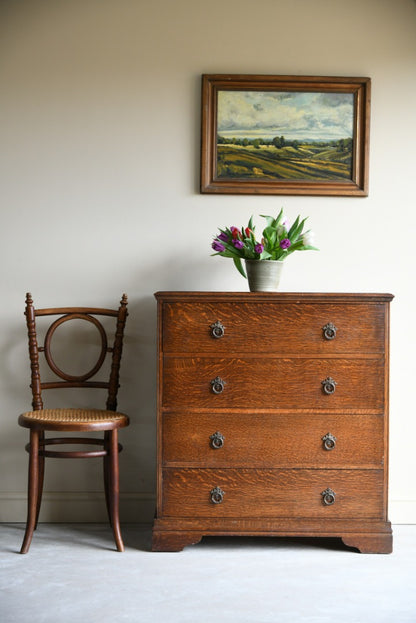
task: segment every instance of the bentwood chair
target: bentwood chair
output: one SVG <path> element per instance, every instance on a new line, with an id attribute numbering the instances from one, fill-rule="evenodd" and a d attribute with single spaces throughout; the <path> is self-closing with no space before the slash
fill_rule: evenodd
<path id="1" fill-rule="evenodd" d="M 25 447 L 29 454 L 28 501 L 27 523 L 21 553 L 27 553 L 38 521 L 43 487 L 45 457 L 66 458 L 90 458 L 103 457 L 105 497 L 109 519 L 112 527 L 117 550 L 124 551 L 119 522 L 119 474 L 118 453 L 122 448 L 118 441 L 118 429 L 129 425 L 128 416 L 116 411 L 119 382 L 119 371 L 122 352 L 123 336 L 127 315 L 127 296 L 123 295 L 118 309 L 86 308 L 82 307 L 35 309 L 31 294 L 27 293 L 25 313 L 28 331 L 31 372 L 32 405 L 33 410 L 20 415 L 18 422 L 22 426 L 30 429 L 30 443 Z M 74 320 L 86 321 L 98 329 L 101 345 L 98 360 L 90 370 L 79 375 L 69 374 L 62 371 L 53 358 L 51 344 L 55 331 L 65 323 Z M 84 408 L 44 408 L 42 390 L 62 388 L 102 388 L 107 390 L 106 409 Z M 43 346 L 38 345 L 36 319 L 44 316 L 57 316 L 45 333 Z M 101 437 L 60 436 L 45 438 L 46 431 L 68 433 L 104 432 Z M 99 371 L 107 357 L 111 353 L 111 360 L 108 364 L 109 369 L 109 380 L 91 380 Z M 56 448 L 61 444 L 90 446 L 89 449 L 73 451 Z M 43 382 L 42 367 L 54 373 L 54 379 Z M 109 319 L 104 317 L 114 318 L 115 334 L 110 343 Z M 40 361 L 39 353 L 44 355 L 47 365 Z M 84 340 L 87 349 L 89 340 Z"/>

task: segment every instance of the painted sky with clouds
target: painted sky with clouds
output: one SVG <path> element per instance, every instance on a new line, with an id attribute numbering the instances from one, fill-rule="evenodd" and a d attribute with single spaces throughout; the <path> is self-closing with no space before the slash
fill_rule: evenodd
<path id="1" fill-rule="evenodd" d="M 354 95 L 349 93 L 311 93 L 219 90 L 218 95 L 217 120 L 218 133 L 227 138 L 265 138 L 270 139 L 276 136 L 283 136 L 289 140 L 331 140 L 353 137 Z"/>

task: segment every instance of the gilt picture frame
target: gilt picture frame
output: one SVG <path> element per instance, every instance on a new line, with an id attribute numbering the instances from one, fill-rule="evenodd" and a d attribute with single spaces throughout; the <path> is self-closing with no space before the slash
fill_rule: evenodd
<path id="1" fill-rule="evenodd" d="M 204 74 L 202 78 L 201 153 L 200 193 L 360 196 L 368 196 L 368 176 L 371 78 L 300 76 L 287 76 Z"/>

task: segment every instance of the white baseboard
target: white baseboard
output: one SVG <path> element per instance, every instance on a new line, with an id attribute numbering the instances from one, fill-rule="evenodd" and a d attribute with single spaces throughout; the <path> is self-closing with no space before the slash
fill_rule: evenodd
<path id="1" fill-rule="evenodd" d="M 392 524 L 416 524 L 416 500 L 391 500 L 389 504 L 389 518 Z"/>
<path id="2" fill-rule="evenodd" d="M 104 522 L 108 520 L 104 496 L 103 492 L 47 492 L 43 493 L 41 510 L 39 520 L 43 522 L 94 522 Z M 131 523 L 151 523 L 154 517 L 155 505 L 155 496 L 150 493 L 139 493 L 120 493 L 120 518 L 122 522 Z M 26 493 L 20 492 L 0 492 L 0 523 L 26 522 L 27 502 Z"/>
<path id="3" fill-rule="evenodd" d="M 40 517 L 41 522 L 107 522 L 107 516 L 103 492 L 44 492 Z M 155 507 L 155 497 L 153 493 L 120 493 L 120 517 L 122 522 L 131 523 L 152 523 Z M 27 510 L 26 493 L 20 492 L 0 492 L 0 523 L 6 523 L 25 522 Z M 389 506 L 389 519 L 394 524 L 416 524 L 416 500 L 391 500 Z"/>

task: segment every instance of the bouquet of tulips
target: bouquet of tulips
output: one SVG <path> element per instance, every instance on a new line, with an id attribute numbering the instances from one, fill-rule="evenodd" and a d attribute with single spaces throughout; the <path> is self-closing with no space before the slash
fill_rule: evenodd
<path id="1" fill-rule="evenodd" d="M 303 231 L 306 218 L 301 219 L 299 215 L 291 226 L 284 215 L 282 209 L 276 218 L 265 215 L 260 216 L 266 220 L 266 226 L 259 241 L 256 237 L 252 215 L 246 227 L 239 228 L 234 226 L 223 229 L 219 228 L 220 233 L 215 237 L 211 247 L 216 252 L 212 255 L 219 255 L 233 259 L 234 264 L 243 277 L 247 277 L 242 264 L 242 259 L 262 260 L 283 260 L 295 251 L 318 250 L 313 244 L 315 236 L 311 230 Z"/>

